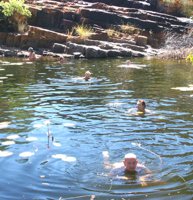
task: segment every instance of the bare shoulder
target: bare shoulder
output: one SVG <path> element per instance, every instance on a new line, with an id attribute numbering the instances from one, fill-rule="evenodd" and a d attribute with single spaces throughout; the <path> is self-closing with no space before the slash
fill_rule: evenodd
<path id="1" fill-rule="evenodd" d="M 114 168 L 120 168 L 124 166 L 122 162 L 115 162 L 117 163 L 113 163 L 112 166 Z"/>
<path id="2" fill-rule="evenodd" d="M 137 171 L 141 174 L 150 174 L 151 172 L 145 165 L 141 164 L 137 164 Z"/>

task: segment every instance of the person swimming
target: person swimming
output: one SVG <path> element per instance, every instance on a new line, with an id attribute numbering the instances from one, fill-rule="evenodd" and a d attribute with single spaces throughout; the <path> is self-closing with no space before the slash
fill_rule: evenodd
<path id="1" fill-rule="evenodd" d="M 29 54 L 28 59 L 30 61 L 35 61 L 36 59 L 36 55 L 33 48 L 31 47 L 29 47 L 28 50 Z"/>
<path id="2" fill-rule="evenodd" d="M 136 178 L 138 176 L 140 182 L 142 186 L 147 186 L 146 179 L 151 176 L 151 171 L 146 167 L 142 164 L 139 163 L 137 157 L 134 153 L 129 153 L 124 156 L 124 158 L 123 162 L 113 163 L 115 164 L 110 164 L 109 159 L 109 153 L 106 151 L 104 151 L 103 154 L 104 161 L 104 165 L 106 169 L 111 169 L 109 174 L 110 176 L 115 178 L 124 180 L 128 180 L 132 178 Z"/>
<path id="3" fill-rule="evenodd" d="M 87 82 L 91 77 L 92 73 L 90 71 L 86 71 L 85 74 L 84 78 Z"/>
<path id="4" fill-rule="evenodd" d="M 112 166 L 113 169 L 112 169 L 110 173 L 113 175 L 124 176 L 126 174 L 130 174 L 130 175 L 134 174 L 143 175 L 150 173 L 150 170 L 148 169 L 143 165 L 138 162 L 137 156 L 133 153 L 129 153 L 125 155 L 124 158 L 123 162 L 114 163 Z"/>
<path id="5" fill-rule="evenodd" d="M 152 112 L 150 110 L 146 109 L 146 102 L 143 100 L 138 100 L 137 103 L 136 108 L 132 108 L 128 110 L 128 113 L 132 115 L 138 115 L 151 114 Z"/>
<path id="6" fill-rule="evenodd" d="M 137 105 L 137 111 L 140 112 L 145 113 L 146 104 L 144 100 L 138 100 Z"/>

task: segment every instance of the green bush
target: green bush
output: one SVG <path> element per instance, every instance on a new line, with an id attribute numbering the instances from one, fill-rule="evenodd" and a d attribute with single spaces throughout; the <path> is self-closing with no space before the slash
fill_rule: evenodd
<path id="1" fill-rule="evenodd" d="M 25 4 L 25 0 L 11 0 L 7 1 L 1 1 L 0 4 L 0 9 L 2 13 L 7 19 L 8 23 L 12 25 L 13 29 L 13 31 L 19 32 L 21 33 L 27 31 L 28 27 L 27 22 L 27 18 L 30 17 L 31 17 L 31 13 L 27 6 Z"/>
<path id="2" fill-rule="evenodd" d="M 10 0 L 7 2 L 1 1 L 0 3 L 0 7 L 2 7 L 2 12 L 6 17 L 10 17 L 14 15 L 16 13 L 18 13 L 23 16 L 30 17 L 31 15 L 31 13 L 28 8 L 25 4 L 25 0 Z"/>

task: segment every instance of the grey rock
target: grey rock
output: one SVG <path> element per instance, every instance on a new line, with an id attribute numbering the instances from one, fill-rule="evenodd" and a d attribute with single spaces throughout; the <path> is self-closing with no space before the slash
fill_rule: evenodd
<path id="1" fill-rule="evenodd" d="M 56 53 L 64 53 L 66 50 L 66 45 L 61 44 L 57 43 L 54 43 L 53 47 L 52 48 L 53 52 Z"/>

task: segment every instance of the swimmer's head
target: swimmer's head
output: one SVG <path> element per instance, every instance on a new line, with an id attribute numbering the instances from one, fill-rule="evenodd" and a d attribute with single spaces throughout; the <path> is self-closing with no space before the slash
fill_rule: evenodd
<path id="1" fill-rule="evenodd" d="M 31 47 L 29 47 L 28 50 L 30 52 L 34 52 L 34 49 Z"/>
<path id="2" fill-rule="evenodd" d="M 85 78 L 85 80 L 89 80 L 91 77 L 92 73 L 90 71 L 86 71 L 85 74 L 84 80 Z"/>
<path id="3" fill-rule="evenodd" d="M 132 153 L 127 154 L 125 155 L 123 163 L 124 163 L 125 169 L 127 172 L 134 172 L 136 171 L 137 163 L 138 163 L 136 155 Z"/>
<path id="4" fill-rule="evenodd" d="M 144 100 L 138 100 L 137 104 L 137 108 L 139 112 L 145 112 L 146 104 Z"/>

